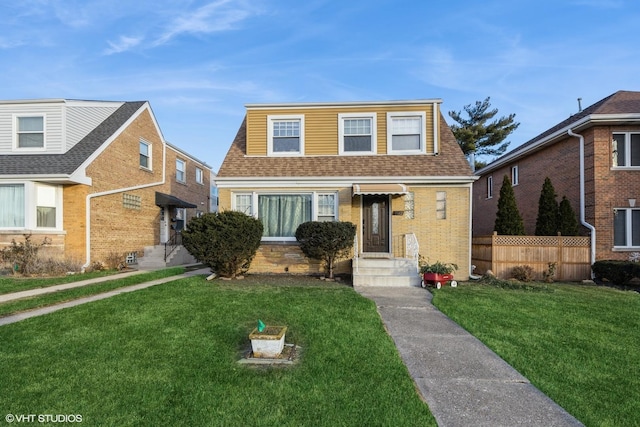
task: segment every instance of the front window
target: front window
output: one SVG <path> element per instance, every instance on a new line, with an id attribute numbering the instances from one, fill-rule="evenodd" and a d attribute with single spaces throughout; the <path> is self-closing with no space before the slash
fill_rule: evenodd
<path id="1" fill-rule="evenodd" d="M 0 228 L 25 228 L 25 188 L 23 184 L 8 184 L 6 185 L 0 185 Z"/>
<path id="2" fill-rule="evenodd" d="M 144 141 L 140 141 L 139 151 L 140 149 L 139 158 L 139 163 L 140 167 L 147 169 L 151 169 L 151 155 L 150 144 Z"/>
<path id="3" fill-rule="evenodd" d="M 614 246 L 622 248 L 640 247 L 640 209 L 614 209 Z"/>
<path id="4" fill-rule="evenodd" d="M 185 172 L 186 168 L 186 164 L 183 160 L 177 159 L 176 162 L 176 179 L 177 181 L 182 183 L 186 182 L 185 177 L 186 176 Z"/>
<path id="5" fill-rule="evenodd" d="M 640 133 L 624 132 L 626 133 L 614 133 L 612 143 L 612 163 L 614 167 L 640 167 Z"/>
<path id="6" fill-rule="evenodd" d="M 425 136 L 426 132 L 425 123 L 425 113 L 410 112 L 406 113 L 387 113 L 388 141 L 388 154 L 402 154 L 425 153 L 426 149 Z"/>
<path id="7" fill-rule="evenodd" d="M 273 194 L 261 194 L 255 193 L 238 193 L 234 195 L 232 209 L 259 218 L 263 224 L 263 241 L 288 241 L 295 240 L 295 232 L 300 224 L 310 221 L 337 221 L 337 193 L 329 193 Z"/>
<path id="8" fill-rule="evenodd" d="M 376 116 L 373 112 L 372 114 L 339 114 L 339 122 L 340 154 L 374 154 L 376 151 Z"/>
<path id="9" fill-rule="evenodd" d="M 36 188 L 36 195 L 37 199 L 36 208 L 36 225 L 40 228 L 56 228 L 56 188 L 50 186 L 38 185 Z"/>
<path id="10" fill-rule="evenodd" d="M 295 115 L 297 116 L 268 116 L 268 155 L 281 156 L 302 155 L 304 143 L 304 120 L 303 116 Z"/>
<path id="11" fill-rule="evenodd" d="M 18 116 L 16 119 L 16 126 L 17 130 L 16 135 L 16 147 L 20 149 L 43 149 L 45 141 L 44 132 L 44 116 Z"/>

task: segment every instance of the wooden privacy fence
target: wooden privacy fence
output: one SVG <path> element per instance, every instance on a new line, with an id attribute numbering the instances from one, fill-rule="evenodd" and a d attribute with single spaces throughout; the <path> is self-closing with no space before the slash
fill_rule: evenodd
<path id="1" fill-rule="evenodd" d="M 494 233 L 493 235 L 476 237 L 472 238 L 472 264 L 476 266 L 474 274 L 484 274 L 488 270 L 492 270 L 495 276 L 502 279 L 510 279 L 513 267 L 527 265 L 533 269 L 535 280 L 542 280 L 549 267 L 549 263 L 556 263 L 554 280 L 577 281 L 591 278 L 590 245 L 590 236 L 520 236 L 498 235 Z"/>

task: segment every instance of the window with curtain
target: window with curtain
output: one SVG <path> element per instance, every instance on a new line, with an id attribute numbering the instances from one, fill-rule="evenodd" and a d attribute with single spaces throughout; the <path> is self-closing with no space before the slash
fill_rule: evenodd
<path id="1" fill-rule="evenodd" d="M 290 195 L 258 195 L 258 218 L 262 221 L 264 229 L 263 233 L 263 237 L 270 238 L 282 238 L 295 237 L 295 231 L 299 225 L 312 219 L 312 194 L 302 194 L 298 195 L 292 194 Z"/>
<path id="2" fill-rule="evenodd" d="M 614 167 L 640 167 L 640 133 L 633 133 L 627 132 L 625 133 L 615 133 L 612 137 L 612 162 Z"/>
<path id="3" fill-rule="evenodd" d="M 234 210 L 244 213 L 247 215 L 253 215 L 252 202 L 252 194 L 235 194 L 235 200 Z"/>
<path id="4" fill-rule="evenodd" d="M 5 228 L 25 228 L 25 189 L 23 184 L 6 184 L 4 185 L 0 185 L 0 227 Z"/>
<path id="5" fill-rule="evenodd" d="M 44 148 L 44 116 L 33 116 L 31 117 L 17 117 L 17 148 Z"/>
<path id="6" fill-rule="evenodd" d="M 318 210 L 317 221 L 336 221 L 336 194 L 318 194 Z"/>

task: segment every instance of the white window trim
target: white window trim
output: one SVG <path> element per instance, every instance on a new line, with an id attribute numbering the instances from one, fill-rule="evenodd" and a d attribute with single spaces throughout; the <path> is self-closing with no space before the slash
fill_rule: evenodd
<path id="1" fill-rule="evenodd" d="M 627 213 L 625 219 L 625 226 L 626 236 L 625 240 L 630 243 L 632 242 L 632 211 L 636 211 L 640 210 L 639 208 L 614 208 L 614 214 L 618 211 L 626 211 Z M 618 246 L 614 245 L 613 248 L 615 250 L 636 250 L 640 249 L 640 246 L 627 245 L 625 246 Z M 612 230 L 615 234 L 615 225 Z"/>
<path id="2" fill-rule="evenodd" d="M 377 115 L 374 111 L 373 113 L 338 113 L 339 127 L 339 155 L 371 155 L 377 153 Z M 345 119 L 359 119 L 359 118 L 371 120 L 371 150 L 367 151 L 345 151 L 344 146 L 344 123 Z"/>
<path id="3" fill-rule="evenodd" d="M 142 138 L 141 138 L 139 142 L 141 144 L 145 144 L 148 148 L 148 166 L 146 167 L 139 164 L 140 168 L 151 171 L 152 169 L 153 164 L 152 157 L 152 144 Z M 143 153 L 139 153 L 140 156 Z"/>
<path id="4" fill-rule="evenodd" d="M 267 115 L 267 155 L 275 157 L 287 157 L 304 156 L 304 142 L 305 128 L 304 115 Z M 300 123 L 299 148 L 299 152 L 275 152 L 273 149 L 273 126 L 274 122 L 283 121 L 287 120 L 298 120 Z"/>
<path id="5" fill-rule="evenodd" d="M 640 165 L 631 166 L 631 134 L 640 134 L 640 132 L 628 131 L 626 132 L 612 132 L 612 150 L 613 148 L 613 135 L 625 135 L 625 166 L 620 166 L 613 164 L 613 156 L 611 156 L 611 163 L 612 169 L 623 170 L 640 170 Z"/>
<path id="6" fill-rule="evenodd" d="M 186 161 L 178 158 L 176 160 L 176 181 L 180 183 L 186 183 L 187 179 L 186 172 Z M 178 162 L 181 162 L 183 166 L 183 170 L 178 169 Z M 178 176 L 179 171 L 183 173 L 183 177 L 181 180 Z"/>
<path id="7" fill-rule="evenodd" d="M 46 151 L 47 143 L 47 117 L 45 113 L 33 112 L 35 113 L 25 113 L 13 114 L 12 121 L 12 136 L 13 140 L 12 151 L 27 152 L 39 152 Z M 19 143 L 18 132 L 19 128 L 18 123 L 18 119 L 22 117 L 43 117 L 43 147 L 19 147 Z"/>
<path id="8" fill-rule="evenodd" d="M 517 186 L 519 183 L 519 169 L 517 165 L 511 167 L 511 178 L 512 186 Z"/>
<path id="9" fill-rule="evenodd" d="M 318 221 L 318 196 L 333 194 L 334 196 L 335 210 L 335 221 L 339 221 L 339 195 L 337 191 L 284 191 L 244 192 L 241 191 L 237 192 L 232 192 L 231 205 L 232 210 L 237 210 L 236 201 L 236 196 L 243 195 L 251 195 L 251 216 L 257 219 L 259 210 L 258 205 L 259 195 L 311 195 L 312 199 L 312 210 L 311 221 Z M 261 242 L 287 242 L 296 241 L 296 237 L 262 237 Z"/>
<path id="10" fill-rule="evenodd" d="M 487 178 L 486 183 L 487 181 L 487 199 L 492 199 L 493 197 L 493 179 L 492 175 L 488 175 Z"/>
<path id="11" fill-rule="evenodd" d="M 14 185 L 24 185 L 25 210 L 24 227 L 0 227 L 0 230 L 7 231 L 47 230 L 48 231 L 63 231 L 63 192 L 60 185 L 56 185 L 38 184 L 34 182 L 16 181 L 6 181 L 1 184 Z M 37 208 L 38 204 L 37 195 L 37 186 L 44 186 L 55 187 L 56 226 L 52 228 L 50 227 L 37 227 Z"/>
<path id="12" fill-rule="evenodd" d="M 198 184 L 204 184 L 203 178 L 204 174 L 204 172 L 201 168 L 197 167 L 195 169 L 195 179 Z"/>
<path id="13" fill-rule="evenodd" d="M 387 112 L 387 154 L 392 155 L 423 154 L 426 154 L 426 113 L 418 111 L 412 111 L 408 112 Z M 402 117 L 419 117 L 421 120 L 420 147 L 418 150 L 393 150 L 392 145 L 393 128 L 392 123 L 394 118 L 399 118 Z"/>

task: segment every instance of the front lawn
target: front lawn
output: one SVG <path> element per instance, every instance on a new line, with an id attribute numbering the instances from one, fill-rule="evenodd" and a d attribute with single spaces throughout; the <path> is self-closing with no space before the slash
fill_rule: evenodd
<path id="1" fill-rule="evenodd" d="M 220 281 L 207 282 L 201 277 L 192 277 L 0 327 L 0 385 L 0 411 L 4 414 L 80 414 L 85 425 L 149 425 L 290 426 L 311 425 L 344 426 L 352 425 L 395 426 L 436 425 L 425 403 L 420 399 L 391 339 L 385 332 L 374 303 L 360 296 L 349 287 L 317 281 L 317 286 L 276 286 Z M 288 325 L 287 340 L 304 348 L 298 365 L 286 368 L 252 368 L 237 363 L 241 353 L 249 346 L 248 335 L 259 318 L 269 324 Z"/>
<path id="2" fill-rule="evenodd" d="M 640 294 L 632 291 L 621 291 L 603 287 L 565 284 L 535 284 L 518 289 L 510 289 L 478 284 L 465 284 L 455 288 L 447 287 L 434 291 L 433 304 L 467 330 L 486 344 L 533 383 L 537 387 L 587 426 L 640 426 Z"/>

